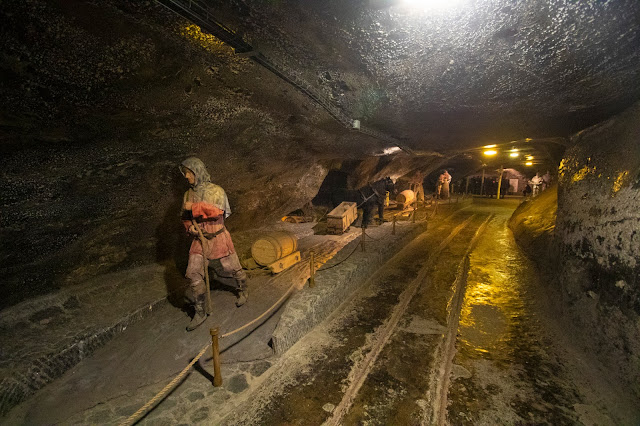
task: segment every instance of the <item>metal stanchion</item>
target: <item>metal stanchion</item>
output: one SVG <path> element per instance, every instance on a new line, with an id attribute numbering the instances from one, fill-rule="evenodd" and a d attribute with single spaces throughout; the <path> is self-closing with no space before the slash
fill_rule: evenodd
<path id="1" fill-rule="evenodd" d="M 396 233 L 396 228 L 397 214 L 393 216 L 392 233 L 392 235 L 395 235 Z"/>
<path id="2" fill-rule="evenodd" d="M 220 366 L 219 343 L 218 338 L 219 328 L 211 328 L 210 332 L 212 340 L 212 353 L 213 357 L 214 377 L 213 383 L 214 387 L 218 387 L 222 386 L 222 380 Z"/>
<path id="3" fill-rule="evenodd" d="M 366 228 L 362 227 L 362 231 L 361 242 L 362 251 L 365 252 L 365 240 L 366 236 L 365 229 Z"/>
<path id="4" fill-rule="evenodd" d="M 315 265 L 314 256 L 315 254 L 312 250 L 310 253 L 310 274 L 309 287 L 311 288 L 315 287 Z"/>

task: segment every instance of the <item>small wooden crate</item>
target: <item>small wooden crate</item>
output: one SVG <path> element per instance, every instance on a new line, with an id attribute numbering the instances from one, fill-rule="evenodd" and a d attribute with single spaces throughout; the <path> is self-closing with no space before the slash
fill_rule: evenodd
<path id="1" fill-rule="evenodd" d="M 357 219 L 357 204 L 354 202 L 343 202 L 339 205 L 327 215 L 327 233 L 332 234 L 341 234 Z"/>
<path id="2" fill-rule="evenodd" d="M 301 257 L 300 253 L 301 252 L 297 251 L 289 255 L 284 257 L 269 265 L 268 266 L 271 272 L 275 274 L 283 271 L 287 269 L 300 261 Z"/>

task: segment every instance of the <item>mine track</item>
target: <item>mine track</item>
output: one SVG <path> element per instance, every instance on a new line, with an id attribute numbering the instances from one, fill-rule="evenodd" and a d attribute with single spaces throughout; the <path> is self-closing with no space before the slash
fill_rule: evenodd
<path id="1" fill-rule="evenodd" d="M 336 308 L 331 316 L 307 336 L 265 376 L 266 383 L 242 408 L 224 415 L 224 426 L 242 423 L 263 424 L 295 423 L 304 418 L 308 424 L 358 424 L 367 419 L 375 424 L 441 424 L 441 408 L 446 407 L 448 383 L 444 381 L 451 371 L 460 309 L 464 297 L 469 255 L 492 217 L 488 214 L 458 211 L 441 220 L 434 228 L 417 237 L 376 270 L 358 290 Z M 396 389 L 400 383 L 400 392 L 389 398 L 387 392 Z M 401 385 L 404 376 L 409 375 L 410 384 Z"/>
<path id="2" fill-rule="evenodd" d="M 479 238 L 484 232 L 489 222 L 494 218 L 493 213 L 480 225 L 469 244 L 467 250 L 458 266 L 457 276 L 453 286 L 454 290 L 448 308 L 447 330 L 443 346 L 436 355 L 436 364 L 440 369 L 433 371 L 438 375 L 431 381 L 432 387 L 429 392 L 432 396 L 430 413 L 426 413 L 426 423 L 441 425 L 446 424 L 446 412 L 448 391 L 453 361 L 456 351 L 455 347 L 461 309 L 463 304 L 469 267 L 469 258 Z"/>
<path id="3" fill-rule="evenodd" d="M 472 215 L 462 223 L 455 227 L 447 237 L 443 239 L 422 267 L 416 277 L 399 296 L 398 303 L 382 326 L 377 329 L 372 336 L 370 350 L 367 355 L 353 366 L 349 375 L 349 382 L 341 401 L 332 412 L 332 416 L 326 420 L 325 425 L 340 425 L 351 407 L 361 387 L 374 367 L 378 357 L 392 336 L 415 294 L 428 277 L 429 272 L 440 254 L 460 232 L 464 229 L 475 219 L 476 215 Z M 428 424 L 444 424 L 444 418 L 449 377 L 455 352 L 455 343 L 460 311 L 464 297 L 464 291 L 469 262 L 469 256 L 480 236 L 494 215 L 490 215 L 477 229 L 459 265 L 453 293 L 448 305 L 449 314 L 447 324 L 447 330 L 444 344 L 437 355 L 437 377 L 432 382 L 435 388 L 428 392 L 436 397 L 431 399 L 430 413 L 425 413 Z M 395 256 L 405 256 L 405 248 Z"/>

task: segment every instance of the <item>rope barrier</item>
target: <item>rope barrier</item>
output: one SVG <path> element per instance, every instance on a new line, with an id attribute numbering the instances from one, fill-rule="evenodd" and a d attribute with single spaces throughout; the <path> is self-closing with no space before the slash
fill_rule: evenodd
<path id="1" fill-rule="evenodd" d="M 150 400 L 139 409 L 119 425 L 122 426 L 128 426 L 133 424 L 151 407 L 159 400 L 165 396 L 179 381 L 183 379 L 196 362 L 204 355 L 211 345 L 211 343 L 207 343 L 194 358 L 178 375 Z M 272 311 L 276 307 L 287 297 L 296 286 L 295 282 L 287 290 L 277 301 L 262 314 L 246 324 L 220 336 L 220 339 L 226 338 L 247 328 L 259 321 Z M 355 252 L 359 244 L 356 244 L 354 248 L 350 254 L 338 263 L 316 270 L 319 272 L 330 269 L 339 265 L 351 257 Z M 433 217 L 437 209 L 437 202 L 431 217 Z M 373 239 L 365 233 L 366 236 L 375 241 L 379 239 Z"/>
<path id="2" fill-rule="evenodd" d="M 354 248 L 351 253 L 344 258 L 344 259 L 337 263 L 330 266 L 326 266 L 322 268 L 319 268 L 319 269 L 315 271 L 318 272 L 324 271 L 330 269 L 339 265 L 351 257 L 355 252 L 359 246 L 361 244 L 356 244 L 355 243 Z"/>
<path id="3" fill-rule="evenodd" d="M 377 239 L 372 237 L 368 234 L 365 232 L 366 237 L 373 241 L 380 241 L 380 240 L 378 237 Z"/>
<path id="4" fill-rule="evenodd" d="M 197 361 L 198 362 L 201 358 L 211 346 L 211 343 L 207 343 L 200 351 L 196 357 L 168 384 L 150 400 L 132 415 L 127 418 L 124 422 L 120 423 L 120 426 L 128 426 L 134 424 L 140 416 L 144 413 L 151 407 L 180 381 Z M 289 288 L 277 301 L 262 314 L 248 323 L 238 328 L 220 336 L 220 339 L 228 337 L 254 324 L 269 313 L 287 297 L 296 285 L 294 282 Z"/>
<path id="5" fill-rule="evenodd" d="M 246 324 L 230 332 L 224 334 L 220 336 L 220 339 L 226 338 L 246 328 L 260 320 L 274 308 L 282 301 L 286 298 L 286 297 L 296 285 L 294 282 L 289 288 L 275 303 L 262 314 L 253 320 Z"/>
<path id="6" fill-rule="evenodd" d="M 137 421 L 139 416 L 143 414 L 161 398 L 181 380 L 195 363 L 202 357 L 211 345 L 210 343 L 207 343 L 193 360 L 168 384 L 150 400 L 133 414 L 120 424 L 120 426 L 128 426 L 133 424 Z"/>

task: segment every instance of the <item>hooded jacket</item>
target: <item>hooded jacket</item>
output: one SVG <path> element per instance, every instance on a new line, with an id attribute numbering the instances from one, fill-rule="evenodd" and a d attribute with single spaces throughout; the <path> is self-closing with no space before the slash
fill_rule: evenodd
<path id="1" fill-rule="evenodd" d="M 188 201 L 193 203 L 191 211 L 182 210 L 182 216 L 184 227 L 188 230 L 192 223 L 194 219 L 208 238 L 205 239 L 204 255 L 209 259 L 218 259 L 229 255 L 235 252 L 231 236 L 224 226 L 224 221 L 231 213 L 228 199 L 223 188 L 210 182 L 210 176 L 203 162 L 194 156 L 183 161 L 180 166 L 180 170 L 185 176 L 185 168 L 193 172 L 195 179 L 194 183 L 184 195 L 183 204 Z M 188 254 L 203 254 L 203 249 L 199 239 L 195 237 Z"/>

